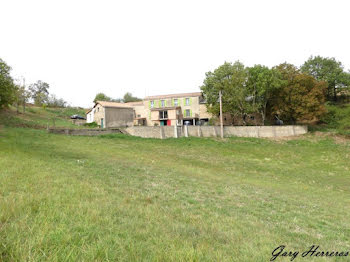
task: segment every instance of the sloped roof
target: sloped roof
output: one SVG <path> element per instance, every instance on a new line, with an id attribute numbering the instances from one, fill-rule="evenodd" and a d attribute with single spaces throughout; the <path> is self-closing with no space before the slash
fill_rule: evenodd
<path id="1" fill-rule="evenodd" d="M 203 94 L 200 92 L 193 92 L 191 93 L 187 93 L 171 94 L 165 95 L 149 96 L 144 98 L 144 100 L 150 100 L 161 99 L 174 98 L 189 97 L 193 97 L 200 96 Z"/>
<path id="2" fill-rule="evenodd" d="M 121 103 L 105 101 L 96 101 L 95 107 L 98 103 L 99 104 L 104 107 L 108 107 L 121 108 L 131 108 L 132 110 L 132 106 L 127 104 L 128 103 Z"/>
<path id="3" fill-rule="evenodd" d="M 143 105 L 143 101 L 139 101 L 135 102 L 128 102 L 124 104 L 126 104 L 130 106 L 142 106 Z"/>

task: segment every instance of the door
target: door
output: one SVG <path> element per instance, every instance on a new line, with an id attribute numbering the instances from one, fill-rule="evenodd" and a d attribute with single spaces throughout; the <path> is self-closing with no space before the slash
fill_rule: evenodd
<path id="1" fill-rule="evenodd" d="M 164 121 L 162 119 L 160 122 L 160 126 L 164 126 Z"/>
<path id="2" fill-rule="evenodd" d="M 167 126 L 171 126 L 171 120 L 167 120 Z"/>
<path id="3" fill-rule="evenodd" d="M 104 128 L 104 120 L 105 119 L 101 118 L 101 128 Z"/>

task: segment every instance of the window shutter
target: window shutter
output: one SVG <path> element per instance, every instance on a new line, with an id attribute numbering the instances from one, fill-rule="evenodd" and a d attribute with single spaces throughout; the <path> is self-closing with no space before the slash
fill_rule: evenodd
<path id="1" fill-rule="evenodd" d="M 151 101 L 149 101 L 149 108 L 151 108 Z"/>
<path id="2" fill-rule="evenodd" d="M 184 98 L 183 101 L 183 105 L 186 106 L 186 98 Z"/>
<path id="3" fill-rule="evenodd" d="M 164 100 L 164 104 L 166 108 L 167 106 L 167 100 Z"/>
<path id="4" fill-rule="evenodd" d="M 159 108 L 161 108 L 161 100 L 159 100 L 158 105 Z"/>
<path id="5" fill-rule="evenodd" d="M 192 98 L 189 98 L 189 104 L 191 107 L 192 103 Z"/>
<path id="6" fill-rule="evenodd" d="M 190 108 L 190 117 L 192 117 L 192 110 Z"/>
<path id="7" fill-rule="evenodd" d="M 172 106 L 174 106 L 174 99 L 171 99 Z"/>

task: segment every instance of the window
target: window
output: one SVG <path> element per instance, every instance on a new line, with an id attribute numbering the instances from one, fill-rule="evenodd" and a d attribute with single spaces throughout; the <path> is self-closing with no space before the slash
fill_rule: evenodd
<path id="1" fill-rule="evenodd" d="M 154 108 L 154 101 L 151 101 L 150 103 L 150 107 L 153 108 Z"/>
<path id="2" fill-rule="evenodd" d="M 191 113 L 189 109 L 186 109 L 185 111 L 185 115 L 186 117 L 190 117 L 191 115 Z"/>
<path id="3" fill-rule="evenodd" d="M 165 107 L 165 100 L 161 100 L 161 107 Z"/>
<path id="4" fill-rule="evenodd" d="M 167 119 L 168 117 L 168 111 L 159 111 L 159 119 Z"/>
<path id="5" fill-rule="evenodd" d="M 180 115 L 180 110 L 178 110 L 180 109 L 176 110 L 177 115 Z"/>
<path id="6" fill-rule="evenodd" d="M 185 103 L 186 106 L 190 105 L 190 99 L 188 98 L 186 98 Z"/>
<path id="7" fill-rule="evenodd" d="M 174 99 L 174 106 L 178 106 L 178 99 Z"/>

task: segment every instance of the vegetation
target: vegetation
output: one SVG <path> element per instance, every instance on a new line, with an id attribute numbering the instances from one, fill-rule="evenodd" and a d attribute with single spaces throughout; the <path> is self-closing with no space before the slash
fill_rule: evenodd
<path id="1" fill-rule="evenodd" d="M 336 144 L 331 138 L 303 137 L 295 140 L 277 141 L 243 138 L 230 138 L 223 141 L 201 138 L 156 140 L 119 135 L 108 135 L 100 137 L 77 137 L 49 134 L 44 130 L 18 128 L 0 117 L 2 121 L 0 129 L 0 244 L 0 261 L 214 261 L 268 261 L 274 248 L 282 244 L 291 249 L 303 250 L 316 243 L 323 250 L 350 250 L 349 164 L 350 148 L 349 143 Z M 29 108 L 32 117 L 43 112 L 42 108 Z M 63 108 L 60 113 L 46 108 L 45 113 L 70 115 Z"/>
<path id="2" fill-rule="evenodd" d="M 98 101 L 104 101 L 117 102 L 122 103 L 133 102 L 142 101 L 142 99 L 135 97 L 129 92 L 128 92 L 122 97 L 124 98 L 120 98 L 114 99 L 108 96 L 103 93 L 98 93 L 95 97 L 93 101 L 95 103 Z"/>
<path id="3" fill-rule="evenodd" d="M 272 112 L 282 117 L 282 118 L 290 123 L 296 123 L 297 121 L 306 120 L 310 122 L 318 119 L 325 114 L 326 110 L 324 105 L 325 101 L 325 93 L 327 86 L 325 82 L 318 82 L 311 76 L 302 73 L 294 66 L 290 64 L 282 64 L 275 68 L 279 71 L 283 83 L 275 90 L 275 94 L 272 97 Z"/>
<path id="4" fill-rule="evenodd" d="M 46 129 L 48 124 L 52 128 L 52 126 L 58 127 L 62 127 L 79 128 L 70 121 L 70 116 L 76 114 L 81 115 L 85 115 L 85 110 L 81 108 L 65 107 L 67 108 L 50 108 L 36 107 L 30 106 L 32 107 L 27 107 L 26 113 L 15 114 L 15 107 L 10 107 L 8 110 L 0 112 L 0 125 L 10 125 L 14 127 L 27 127 L 39 129 Z"/>
<path id="5" fill-rule="evenodd" d="M 338 101 L 339 92 L 350 87 L 350 73 L 344 71 L 344 68 L 341 62 L 335 60 L 335 58 L 326 58 L 319 56 L 314 57 L 312 55 L 301 67 L 302 71 L 312 76 L 319 81 L 325 81 L 327 84 L 327 101 Z"/>
<path id="6" fill-rule="evenodd" d="M 264 124 L 266 119 L 271 121 L 278 115 L 286 123 L 306 122 L 310 123 L 319 121 L 323 117 L 326 112 L 325 107 L 326 98 L 333 101 L 338 101 L 340 97 L 345 102 L 350 96 L 350 73 L 345 71 L 341 63 L 332 58 L 323 58 L 318 56 L 316 57 L 311 57 L 300 69 L 293 65 L 286 63 L 276 66 L 271 69 L 265 66 L 259 65 L 246 68 L 243 64 L 238 61 L 232 64 L 227 62 L 220 66 L 212 72 L 208 72 L 201 88 L 206 99 L 208 111 L 215 115 L 219 115 L 219 91 L 223 93 L 222 100 L 223 113 L 228 113 L 234 116 L 240 116 L 245 124 L 245 117 L 249 114 L 260 114 L 262 117 L 262 124 Z"/>
<path id="7" fill-rule="evenodd" d="M 0 58 L 0 110 L 7 107 L 14 101 L 15 97 L 15 85 L 14 85 L 12 77 L 10 75 L 11 67 L 9 66 Z"/>

